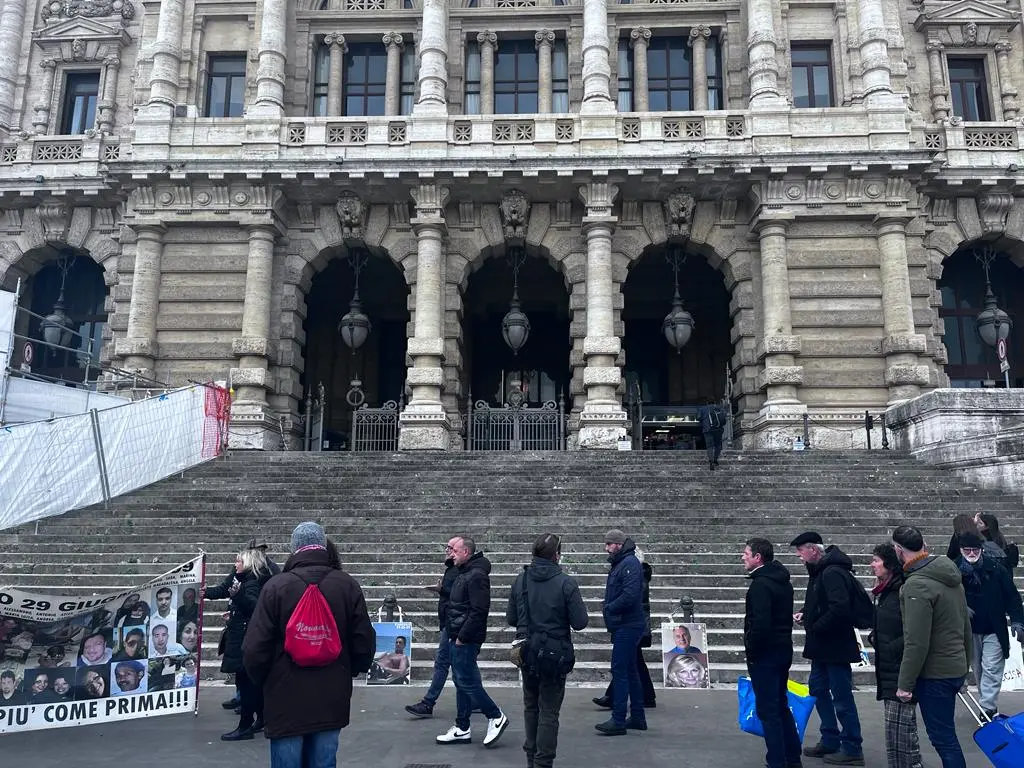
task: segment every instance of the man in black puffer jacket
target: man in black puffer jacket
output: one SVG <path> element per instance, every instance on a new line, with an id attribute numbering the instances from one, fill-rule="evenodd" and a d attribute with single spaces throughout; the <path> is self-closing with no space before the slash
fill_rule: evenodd
<path id="1" fill-rule="evenodd" d="M 811 671 L 808 683 L 821 723 L 821 736 L 818 745 L 804 748 L 804 754 L 811 757 L 823 757 L 826 764 L 864 766 L 861 728 L 853 694 L 852 663 L 859 661 L 860 653 L 853 622 L 851 599 L 852 560 L 836 546 L 825 547 L 819 533 L 809 531 L 790 542 L 807 568 L 809 577 L 803 610 L 793 618 L 804 626 L 806 635 L 803 656 L 811 661 Z"/>
<path id="2" fill-rule="evenodd" d="M 485 640 L 490 603 L 490 587 L 489 576 L 491 565 L 481 552 L 477 552 L 475 542 L 465 534 L 452 538 L 451 556 L 459 572 L 452 586 L 445 614 L 453 676 L 456 688 L 457 710 L 456 724 L 446 732 L 436 737 L 437 744 L 462 744 L 471 742 L 470 719 L 473 707 L 479 708 L 489 721 L 483 744 L 488 747 L 496 743 L 508 725 L 508 719 L 483 688 L 477 661 L 481 646 Z"/>
<path id="3" fill-rule="evenodd" d="M 784 768 L 801 765 L 800 741 L 793 716 L 788 704 L 787 687 L 793 652 L 793 591 L 789 571 L 775 559 L 772 543 L 762 538 L 750 538 L 741 557 L 751 580 L 745 599 L 744 644 L 749 675 L 756 699 L 756 710 L 764 731 L 767 768 Z"/>

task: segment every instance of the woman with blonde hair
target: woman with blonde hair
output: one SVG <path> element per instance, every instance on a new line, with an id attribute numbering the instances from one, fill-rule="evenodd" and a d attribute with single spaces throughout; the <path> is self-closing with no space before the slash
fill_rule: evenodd
<path id="1" fill-rule="evenodd" d="M 242 646 L 249 621 L 255 608 L 262 588 L 272 574 L 266 553 L 263 548 L 245 548 L 238 553 L 233 570 L 219 585 L 203 589 L 203 597 L 208 600 L 228 599 L 228 610 L 224 615 L 226 624 L 219 649 L 223 657 L 220 671 L 235 674 L 240 702 L 240 720 L 237 728 L 221 737 L 225 742 L 252 739 L 255 733 L 263 729 L 263 703 L 262 690 L 250 680 L 242 662 Z"/>

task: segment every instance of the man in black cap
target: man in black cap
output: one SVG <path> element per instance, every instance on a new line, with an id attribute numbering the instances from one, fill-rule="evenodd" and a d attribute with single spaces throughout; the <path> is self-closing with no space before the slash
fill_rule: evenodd
<path id="1" fill-rule="evenodd" d="M 794 620 L 805 627 L 805 644 L 803 656 L 811 661 L 811 671 L 808 683 L 821 723 L 821 736 L 818 744 L 804 748 L 803 754 L 810 757 L 821 757 L 830 765 L 864 765 L 861 728 L 854 698 L 851 663 L 860 661 L 860 652 L 855 633 L 851 600 L 851 588 L 864 589 L 854 582 L 851 559 L 836 546 L 824 546 L 822 538 L 817 532 L 809 531 L 799 535 L 790 543 L 808 570 L 809 578 L 802 610 L 794 615 Z"/>

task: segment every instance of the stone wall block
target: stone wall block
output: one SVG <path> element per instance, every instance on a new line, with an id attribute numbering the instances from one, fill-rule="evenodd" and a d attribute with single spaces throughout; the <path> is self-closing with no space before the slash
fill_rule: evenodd
<path id="1" fill-rule="evenodd" d="M 803 366 L 775 366 L 764 369 L 759 375 L 758 380 L 758 387 L 762 390 L 774 385 L 801 385 L 803 382 Z"/>
<path id="2" fill-rule="evenodd" d="M 233 339 L 231 347 L 232 354 L 236 356 L 255 356 L 267 358 L 273 357 L 272 342 L 266 338 L 250 336 L 244 336 Z"/>
<path id="3" fill-rule="evenodd" d="M 928 366 L 922 365 L 902 365 L 896 365 L 888 366 L 885 371 L 885 380 L 887 385 L 907 385 L 928 386 L 930 381 L 930 375 Z"/>
<path id="4" fill-rule="evenodd" d="M 758 343 L 757 350 L 757 354 L 758 360 L 762 360 L 765 356 L 775 354 L 782 354 L 799 355 L 801 352 L 801 337 L 793 335 L 770 335 L 765 337 Z"/>
<path id="5" fill-rule="evenodd" d="M 444 370 L 440 367 L 424 367 L 420 368 L 408 368 L 406 383 L 410 386 L 441 386 L 444 382 Z"/>
<path id="6" fill-rule="evenodd" d="M 585 386 L 594 385 L 605 385 L 618 386 L 621 380 L 621 370 L 617 367 L 605 367 L 591 366 L 583 369 L 583 382 Z"/>
<path id="7" fill-rule="evenodd" d="M 882 344 L 882 352 L 885 355 L 902 354 L 924 354 L 927 346 L 925 337 L 921 334 L 893 334 L 883 339 Z"/>

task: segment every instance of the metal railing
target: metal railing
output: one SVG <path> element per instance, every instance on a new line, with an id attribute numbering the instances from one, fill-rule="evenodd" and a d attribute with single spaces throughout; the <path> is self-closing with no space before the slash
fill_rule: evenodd
<path id="1" fill-rule="evenodd" d="M 399 428 L 399 417 L 402 409 L 399 401 L 390 400 L 378 408 L 371 408 L 364 404 L 353 411 L 351 451 L 394 452 L 398 450 Z"/>
<path id="2" fill-rule="evenodd" d="M 560 395 L 558 402 L 548 401 L 536 406 L 528 405 L 520 393 L 510 393 L 508 404 L 495 407 L 482 400 L 474 404 L 470 396 L 467 413 L 466 432 L 467 451 L 552 451 L 565 450 L 566 422 L 563 399 Z"/>

